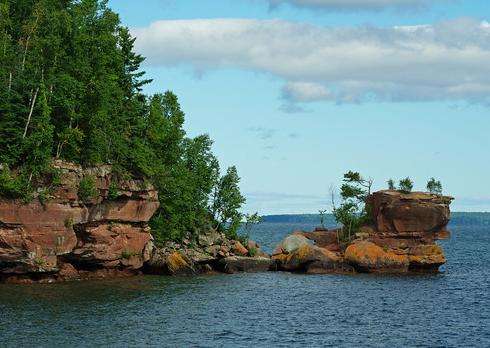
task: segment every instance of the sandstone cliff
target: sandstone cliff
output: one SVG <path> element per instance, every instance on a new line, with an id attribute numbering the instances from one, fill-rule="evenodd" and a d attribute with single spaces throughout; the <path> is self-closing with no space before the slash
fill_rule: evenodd
<path id="1" fill-rule="evenodd" d="M 436 240 L 448 235 L 446 228 L 450 218 L 449 206 L 453 198 L 420 192 L 406 193 L 387 190 L 373 193 L 367 201 L 372 213 L 372 225 L 363 227 L 352 241 L 345 246 L 339 243 L 338 230 L 325 230 L 319 229 L 313 232 L 297 232 L 287 238 L 277 247 L 272 256 L 282 270 L 312 273 L 353 272 L 387 272 L 404 273 L 414 271 L 436 271 L 447 261 L 442 248 L 435 243 Z"/>
<path id="2" fill-rule="evenodd" d="M 95 273 L 102 277 L 104 272 L 119 271 L 131 272 L 140 269 L 149 258 L 152 251 L 152 238 L 147 223 L 159 205 L 157 193 L 152 186 L 139 179 L 118 180 L 112 175 L 110 166 L 83 169 L 73 164 L 58 161 L 53 164 L 60 172 L 61 183 L 43 200 L 36 198 L 29 203 L 13 200 L 0 200 L 0 278 L 13 277 L 31 279 L 55 280 L 88 276 Z M 90 178 L 95 185 L 95 194 L 91 197 L 80 197 L 79 188 L 81 181 Z"/>

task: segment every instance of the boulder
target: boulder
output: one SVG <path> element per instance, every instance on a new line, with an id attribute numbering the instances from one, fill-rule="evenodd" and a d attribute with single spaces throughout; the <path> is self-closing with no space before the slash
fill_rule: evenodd
<path id="1" fill-rule="evenodd" d="M 272 255 L 284 254 L 288 254 L 296 250 L 300 247 L 304 245 L 313 245 L 313 241 L 311 241 L 304 236 L 300 234 L 293 234 L 286 237 L 274 250 Z"/>
<path id="2" fill-rule="evenodd" d="M 276 261 L 278 269 L 286 271 L 312 273 L 325 273 L 348 272 L 352 271 L 352 267 L 344 264 L 342 259 L 335 253 L 326 249 L 308 243 L 304 243 L 294 250 L 289 253 L 276 254 L 272 256 L 272 259 Z"/>
<path id="3" fill-rule="evenodd" d="M 237 241 L 236 240 L 233 244 L 232 251 L 235 255 L 241 256 L 245 256 L 247 255 L 249 251 L 243 246 L 241 242 Z"/>
<path id="4" fill-rule="evenodd" d="M 360 241 L 349 245 L 345 251 L 345 260 L 357 270 L 363 272 L 402 272 L 400 273 L 407 272 L 409 267 L 409 258 L 406 254 L 400 253 L 388 248 L 383 248 L 371 242 L 365 241 Z"/>
<path id="5" fill-rule="evenodd" d="M 152 257 L 146 264 L 146 272 L 151 274 L 168 275 L 189 275 L 196 274 L 196 270 L 192 261 L 185 255 L 180 251 L 170 251 L 168 252 L 162 249 L 156 248 L 153 253 Z"/>
<path id="6" fill-rule="evenodd" d="M 315 245 L 329 250 L 338 252 L 340 249 L 338 243 L 338 235 L 337 237 L 338 230 L 329 230 L 317 228 L 312 232 L 294 232 L 298 235 L 301 235 L 314 242 Z"/>
<path id="7" fill-rule="evenodd" d="M 273 262 L 270 258 L 258 256 L 258 257 L 231 256 L 230 256 L 219 260 L 216 265 L 216 266 L 219 271 L 232 274 L 232 273 L 249 272 L 265 272 L 271 270 L 273 266 Z"/>

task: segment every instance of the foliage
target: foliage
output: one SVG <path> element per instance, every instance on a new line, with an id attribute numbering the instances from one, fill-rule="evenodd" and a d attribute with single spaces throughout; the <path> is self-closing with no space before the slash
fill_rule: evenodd
<path id="1" fill-rule="evenodd" d="M 400 191 L 405 193 L 409 193 L 412 191 L 413 187 L 413 181 L 408 177 L 399 181 L 399 189 Z"/>
<path id="2" fill-rule="evenodd" d="M 250 234 L 252 230 L 253 226 L 261 223 L 263 219 L 258 213 L 259 212 L 256 212 L 252 214 L 244 214 L 245 220 L 243 227 L 246 235 L 250 235 Z"/>
<path id="3" fill-rule="evenodd" d="M 442 185 L 441 182 L 432 177 L 428 182 L 426 187 L 427 187 L 428 192 L 432 193 L 433 194 L 442 195 L 443 191 Z"/>
<path id="4" fill-rule="evenodd" d="M 253 247 L 252 247 L 247 251 L 249 251 L 249 255 L 250 257 L 254 257 L 256 256 L 258 252 L 257 248 Z"/>
<path id="5" fill-rule="evenodd" d="M 0 171 L 0 196 L 13 199 L 20 198 L 24 198 L 25 193 L 26 189 L 26 184 L 22 177 L 14 176 L 8 168 L 8 167 L 4 166 Z"/>
<path id="6" fill-rule="evenodd" d="M 240 179 L 237 172 L 236 167 L 232 166 L 227 170 L 226 174 L 221 177 L 215 188 L 212 203 L 212 210 L 214 219 L 217 223 L 218 230 L 222 230 L 228 236 L 234 239 L 237 239 L 237 231 L 240 225 L 243 215 L 239 211 L 240 207 L 245 203 L 245 199 L 242 195 L 239 188 L 239 183 Z"/>
<path id="7" fill-rule="evenodd" d="M 387 182 L 388 186 L 388 189 L 391 190 L 396 190 L 396 188 L 395 183 L 393 179 L 389 179 Z"/>
<path id="8" fill-rule="evenodd" d="M 78 195 L 81 200 L 85 202 L 90 200 L 96 197 L 98 193 L 96 186 L 96 183 L 94 177 L 90 176 L 84 176 L 80 181 L 78 189 Z"/>
<path id="9" fill-rule="evenodd" d="M 144 58 L 134 52 L 135 39 L 131 37 L 129 30 L 121 25 L 118 15 L 108 8 L 108 0 L 0 0 L 0 163 L 14 171 L 3 169 L 0 175 L 0 195 L 4 197 L 29 199 L 32 193 L 45 184 L 44 178 L 52 173 L 51 158 L 60 158 L 84 166 L 111 164 L 118 175 L 147 178 L 159 191 L 160 207 L 150 223 L 157 241 L 178 240 L 189 234 L 194 236 L 216 225 L 231 235 L 235 234 L 241 219 L 240 208 L 244 201 L 238 189 L 239 179 L 235 168 L 220 178 L 218 161 L 211 151 L 212 141 L 206 134 L 188 139 L 183 128 L 185 117 L 176 95 L 169 91 L 151 96 L 142 94 L 142 88 L 151 81 L 140 68 Z M 95 194 L 89 179 L 84 179 L 80 184 L 80 196 L 87 199 Z M 116 199 L 116 189 L 110 187 L 109 198 Z"/>
<path id="10" fill-rule="evenodd" d="M 115 200 L 119 197 L 119 193 L 118 186 L 116 182 L 117 181 L 111 181 L 108 191 L 108 199 L 111 200 Z"/>
<path id="11" fill-rule="evenodd" d="M 360 227 L 370 221 L 370 207 L 365 203 L 367 198 L 371 194 L 372 180 L 366 180 L 357 172 L 350 171 L 344 174 L 343 183 L 341 190 L 341 195 L 342 201 L 339 207 L 336 207 L 332 193 L 333 214 L 336 220 L 342 227 L 339 236 L 339 240 L 344 243 L 348 242 L 353 238 Z"/>

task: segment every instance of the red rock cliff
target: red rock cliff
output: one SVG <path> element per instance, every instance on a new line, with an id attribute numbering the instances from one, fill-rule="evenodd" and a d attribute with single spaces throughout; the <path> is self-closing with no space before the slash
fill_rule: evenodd
<path id="1" fill-rule="evenodd" d="M 61 172 L 61 185 L 56 188 L 48 198 L 42 202 L 38 199 L 26 204 L 16 200 L 0 200 L 0 275 L 27 274 L 34 275 L 50 274 L 77 277 L 79 270 L 95 270 L 99 269 L 138 270 L 150 256 L 152 245 L 152 238 L 147 223 L 159 206 L 157 193 L 153 187 L 142 180 L 114 180 L 110 166 L 83 169 L 78 166 L 57 160 L 54 165 Z M 84 178 L 90 177 L 95 182 L 96 194 L 87 201 L 82 201 L 78 194 L 80 182 Z"/>

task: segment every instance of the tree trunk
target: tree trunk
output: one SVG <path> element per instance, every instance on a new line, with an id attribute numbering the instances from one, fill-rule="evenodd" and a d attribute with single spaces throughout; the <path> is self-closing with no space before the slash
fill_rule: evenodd
<path id="1" fill-rule="evenodd" d="M 12 85 L 13 75 L 11 71 L 10 70 L 9 77 L 8 92 L 10 95 Z"/>
<path id="2" fill-rule="evenodd" d="M 28 129 L 31 119 L 36 101 L 39 90 L 39 86 L 36 90 L 32 99 L 30 110 L 26 124 L 23 136 L 23 140 L 26 137 Z"/>

